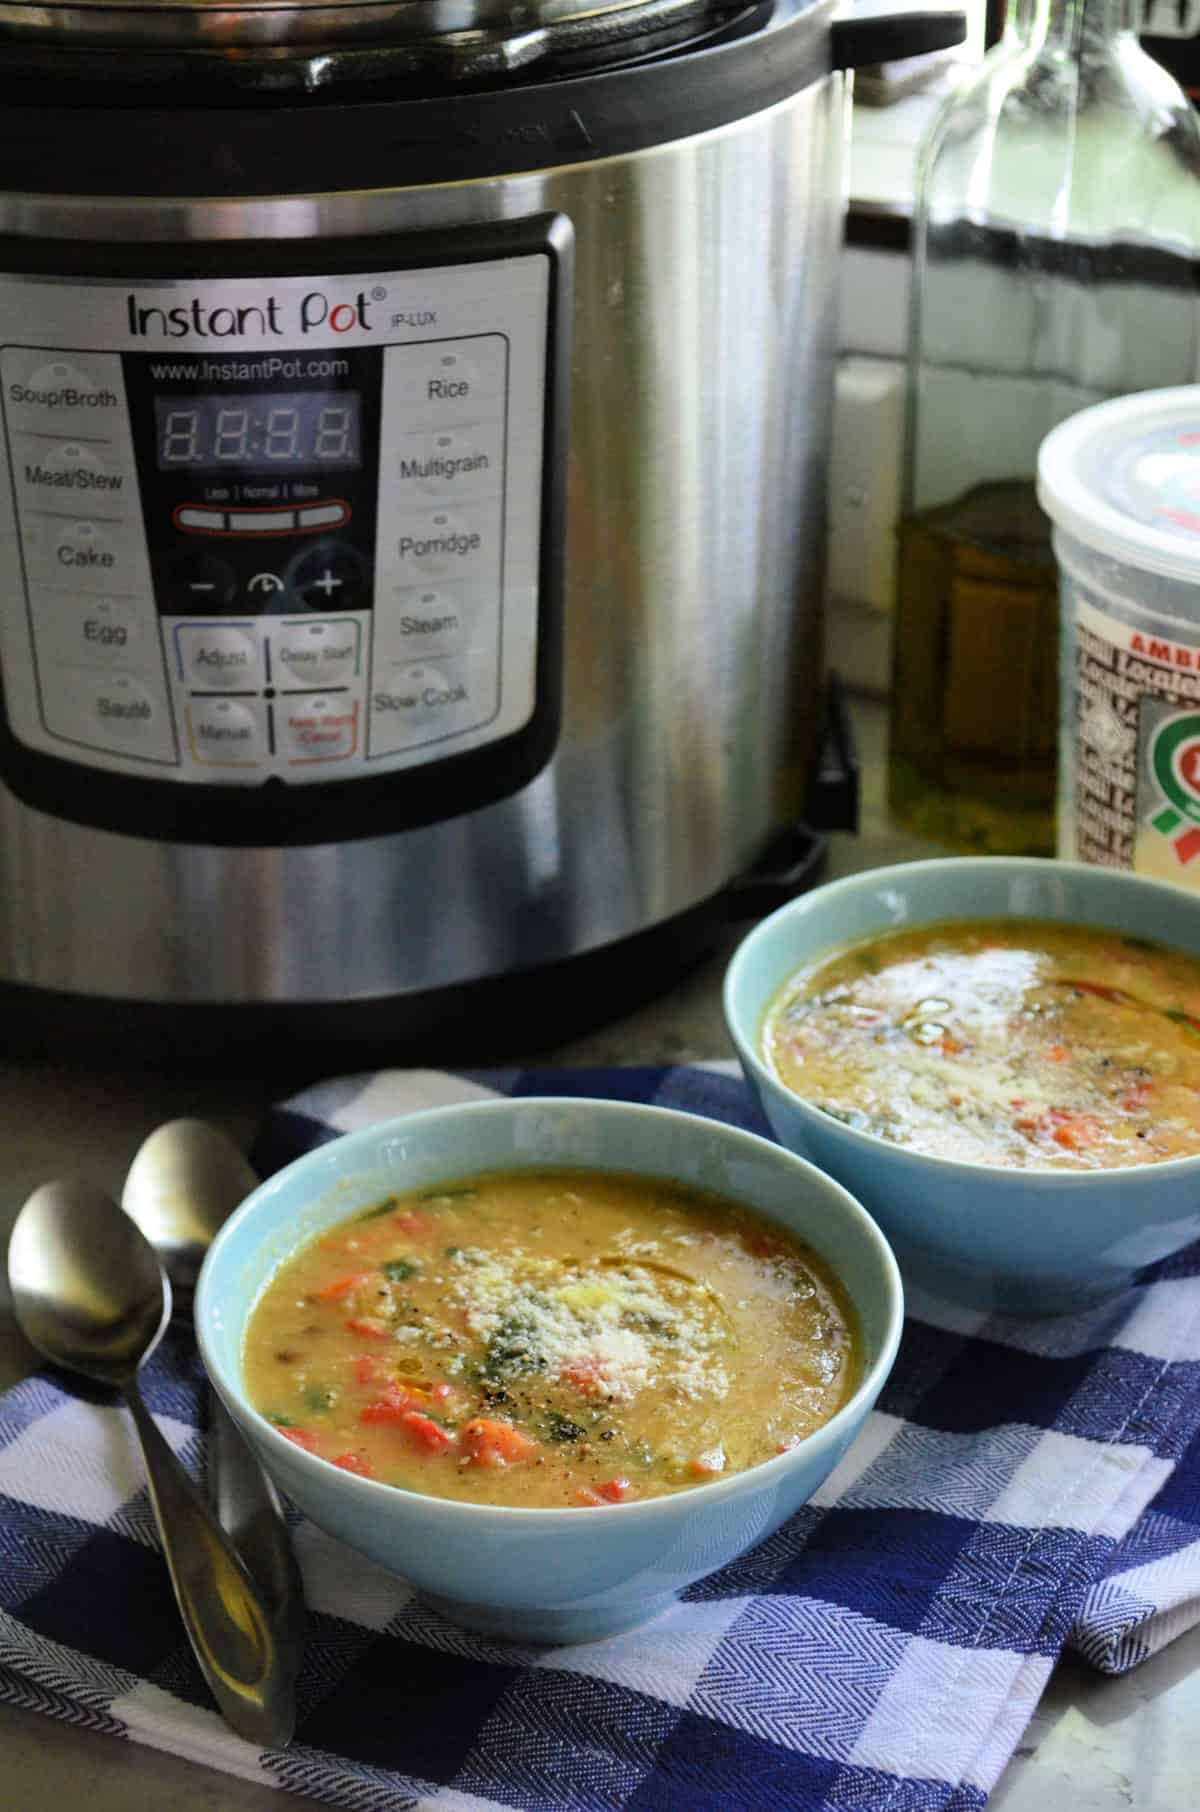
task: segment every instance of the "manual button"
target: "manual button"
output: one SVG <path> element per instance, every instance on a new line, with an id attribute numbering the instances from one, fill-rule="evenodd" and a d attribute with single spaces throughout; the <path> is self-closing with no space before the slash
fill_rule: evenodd
<path id="1" fill-rule="evenodd" d="M 187 708 L 188 735 L 193 759 L 200 765 L 238 766 L 259 766 L 268 752 L 265 727 L 257 708 L 246 703 L 224 698 L 190 699 Z"/>

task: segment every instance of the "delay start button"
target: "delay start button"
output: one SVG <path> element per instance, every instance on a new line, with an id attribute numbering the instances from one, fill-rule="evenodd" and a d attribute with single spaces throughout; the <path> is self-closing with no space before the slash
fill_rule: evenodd
<path id="1" fill-rule="evenodd" d="M 277 683 L 286 690 L 290 686 L 309 688 L 334 684 L 349 684 L 356 676 L 358 665 L 359 629 L 353 620 L 313 621 L 283 624 L 273 635 L 273 646 L 278 670 Z"/>
<path id="2" fill-rule="evenodd" d="M 358 704 L 346 693 L 325 693 L 277 701 L 282 745 L 291 763 L 345 760 L 357 750 Z"/>

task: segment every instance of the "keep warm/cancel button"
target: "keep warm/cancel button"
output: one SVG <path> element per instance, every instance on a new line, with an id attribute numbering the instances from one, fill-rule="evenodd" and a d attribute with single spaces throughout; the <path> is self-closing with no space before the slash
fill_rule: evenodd
<path id="1" fill-rule="evenodd" d="M 466 674 L 463 662 L 447 661 L 437 666 L 421 663 L 398 666 L 376 682 L 371 695 L 371 754 L 376 755 L 395 753 L 434 739 L 463 732 L 486 720 L 489 711 Z"/>
<path id="2" fill-rule="evenodd" d="M 310 695 L 283 701 L 281 730 L 283 745 L 291 763 L 343 760 L 353 755 L 357 750 L 358 704 L 346 694 L 331 693 Z"/>

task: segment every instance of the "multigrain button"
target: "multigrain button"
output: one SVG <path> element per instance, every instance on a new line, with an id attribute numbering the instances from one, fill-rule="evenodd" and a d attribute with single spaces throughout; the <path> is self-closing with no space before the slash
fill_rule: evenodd
<path id="1" fill-rule="evenodd" d="M 255 636 L 240 628 L 224 625 L 178 626 L 176 632 L 180 677 L 195 687 L 208 690 L 252 690 L 261 683 L 259 652 Z"/>
<path id="2" fill-rule="evenodd" d="M 284 750 L 292 762 L 345 760 L 356 752 L 358 711 L 355 701 L 345 693 L 330 693 L 276 701 Z"/>
<path id="3" fill-rule="evenodd" d="M 264 726 L 255 707 L 230 699 L 191 699 L 187 706 L 187 719 L 190 744 L 194 760 L 201 765 L 238 766 L 259 765 L 268 752 Z"/>
<path id="4" fill-rule="evenodd" d="M 405 436 L 399 444 L 396 466 L 399 498 L 416 493 L 420 497 L 454 498 L 490 495 L 499 492 L 503 479 L 502 432 L 498 424 L 477 424 L 469 429 L 446 429 Z"/>

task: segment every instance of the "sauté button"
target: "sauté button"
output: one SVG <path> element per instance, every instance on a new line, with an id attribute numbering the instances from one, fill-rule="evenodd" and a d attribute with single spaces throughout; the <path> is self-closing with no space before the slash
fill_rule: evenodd
<path id="1" fill-rule="evenodd" d="M 144 684 L 132 675 L 121 673 L 95 682 L 89 703 L 93 719 L 93 729 L 99 732 L 97 740 L 122 742 L 137 746 L 157 737 L 161 713 L 161 707 Z"/>

